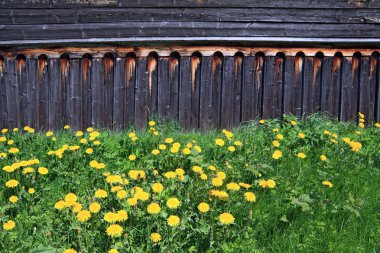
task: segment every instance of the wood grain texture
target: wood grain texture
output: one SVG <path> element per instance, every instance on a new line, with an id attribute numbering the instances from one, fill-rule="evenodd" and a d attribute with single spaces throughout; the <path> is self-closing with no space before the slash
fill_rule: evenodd
<path id="1" fill-rule="evenodd" d="M 28 125 L 38 129 L 58 129 L 65 124 L 70 124 L 73 129 L 84 129 L 91 126 L 108 128 L 119 131 L 134 124 L 138 128 L 145 128 L 149 118 L 158 116 L 162 119 L 176 119 L 186 128 L 198 128 L 205 130 L 216 128 L 232 129 L 243 122 L 259 118 L 279 118 L 285 113 L 300 116 L 318 111 L 326 112 L 345 121 L 356 121 L 358 112 L 364 113 L 368 122 L 379 119 L 380 108 L 379 100 L 380 92 L 379 83 L 380 77 L 379 54 L 362 55 L 358 52 L 351 56 L 343 56 L 340 52 L 333 56 L 306 56 L 301 52 L 295 56 L 286 56 L 280 52 L 276 56 L 260 54 L 244 56 L 240 53 L 225 56 L 218 51 L 211 55 L 205 56 L 195 53 L 191 56 L 181 56 L 175 52 L 168 57 L 154 53 L 138 57 L 133 53 L 129 53 L 123 57 L 115 57 L 111 54 L 93 58 L 89 55 L 71 58 L 64 53 L 60 58 L 34 57 L 20 55 L 16 57 L 0 57 L 0 126 L 10 128 Z"/>

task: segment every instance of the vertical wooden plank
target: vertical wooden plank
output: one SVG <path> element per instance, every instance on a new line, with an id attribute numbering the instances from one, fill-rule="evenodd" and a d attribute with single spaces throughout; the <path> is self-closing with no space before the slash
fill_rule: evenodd
<path id="1" fill-rule="evenodd" d="M 38 123 L 38 88 L 37 83 L 38 85 L 37 78 L 38 78 L 37 71 L 37 59 L 32 58 L 28 58 L 27 61 L 27 84 L 28 82 L 27 91 L 27 97 L 28 125 L 31 127 L 36 128 Z"/>
<path id="2" fill-rule="evenodd" d="M 169 107 L 170 109 L 168 113 L 169 117 L 175 120 L 178 120 L 178 110 L 179 96 L 180 74 L 180 56 L 179 54 L 175 55 L 176 54 L 169 56 L 169 78 L 170 98 Z"/>
<path id="3" fill-rule="evenodd" d="M 262 117 L 263 113 L 263 102 L 264 80 L 265 61 L 265 57 L 263 54 L 259 53 L 260 54 L 256 54 L 254 64 L 254 94 L 253 99 L 252 116 L 253 118 Z"/>
<path id="4" fill-rule="evenodd" d="M 49 77 L 50 81 L 49 98 L 49 129 L 58 129 L 61 124 L 63 117 L 63 111 L 62 109 L 64 105 L 63 100 L 63 90 L 60 84 L 60 79 L 61 71 L 59 63 L 60 59 L 54 58 L 55 59 L 50 59 L 49 64 Z"/>
<path id="5" fill-rule="evenodd" d="M 322 100 L 321 106 L 323 112 L 328 112 L 334 116 L 338 117 L 339 115 L 340 94 L 341 72 L 342 56 L 338 54 L 333 57 L 323 57 L 323 67 L 322 90 L 322 97 L 321 102 Z"/>
<path id="6" fill-rule="evenodd" d="M 215 53 L 212 57 L 202 57 L 202 64 L 201 68 L 202 84 L 200 98 L 200 128 L 205 130 L 212 128 L 216 128 L 220 126 L 221 114 L 220 115 L 221 103 L 222 80 L 223 72 L 223 55 L 219 53 Z"/>
<path id="7" fill-rule="evenodd" d="M 304 64 L 305 60 L 303 54 L 297 54 L 295 57 L 287 56 L 285 61 L 284 96 L 284 113 L 289 113 L 295 115 L 299 117 L 302 115 L 303 94 L 302 93 L 303 89 L 304 73 Z"/>
<path id="8" fill-rule="evenodd" d="M 211 119 L 212 111 L 211 112 L 212 104 L 212 74 L 213 76 L 212 69 L 212 63 L 214 56 L 212 57 L 203 56 L 201 62 L 202 60 L 201 70 L 202 82 L 200 94 L 200 117 L 199 119 L 200 129 L 204 130 L 208 129 L 212 127 L 212 123 Z"/>
<path id="9" fill-rule="evenodd" d="M 221 123 L 220 127 L 224 129 L 231 129 L 233 125 L 234 113 L 234 57 L 230 56 L 224 57 L 223 70 L 223 80 L 222 84 L 221 103 Z"/>
<path id="10" fill-rule="evenodd" d="M 193 55 L 191 58 L 191 115 L 190 123 L 191 121 L 191 128 L 199 128 L 199 114 L 200 100 L 201 78 L 201 55 Z"/>
<path id="11" fill-rule="evenodd" d="M 244 55 L 242 54 L 237 53 L 234 57 L 234 69 L 233 90 L 234 88 L 233 95 L 233 110 L 234 110 L 232 126 L 235 127 L 239 126 L 239 125 L 241 121 L 241 117 L 242 95 L 242 90 L 243 74 L 242 69 L 243 71 L 244 59 Z"/>
<path id="12" fill-rule="evenodd" d="M 16 60 L 17 78 L 17 79 L 19 90 L 19 101 L 20 111 L 19 118 L 20 116 L 19 123 L 19 127 L 23 127 L 23 126 L 27 125 L 28 121 L 27 102 L 27 70 L 26 65 L 27 67 L 25 56 L 19 55 Z"/>
<path id="13" fill-rule="evenodd" d="M 7 104 L 7 127 L 9 128 L 18 127 L 19 123 L 20 108 L 19 105 L 19 83 L 17 79 L 16 59 L 12 58 L 6 58 L 5 61 L 5 72 L 4 70 L 5 75 Z"/>
<path id="14" fill-rule="evenodd" d="M 331 102 L 329 99 L 329 90 L 331 86 L 332 82 L 332 71 L 333 57 L 325 57 L 323 58 L 322 71 L 322 85 L 321 90 L 322 88 L 321 95 L 321 111 L 324 112 L 331 112 L 331 105 L 330 107 Z"/>
<path id="15" fill-rule="evenodd" d="M 115 63 L 115 67 L 114 88 L 114 92 L 113 97 L 114 95 L 113 106 L 113 117 L 114 129 L 116 130 L 120 130 L 124 128 L 124 115 L 126 107 L 125 104 L 126 98 L 125 100 L 126 92 L 126 62 L 124 58 L 121 58 L 117 57 Z"/>
<path id="16" fill-rule="evenodd" d="M 377 67 L 376 70 L 376 92 L 375 90 L 376 97 L 375 102 L 376 100 L 375 109 L 375 121 L 380 123 L 380 59 L 379 54 L 375 54 L 374 56 L 377 62 L 376 67 Z M 375 63 L 373 66 L 375 67 Z"/>
<path id="17" fill-rule="evenodd" d="M 170 94 L 169 73 L 169 59 L 166 57 L 160 57 L 158 61 L 158 85 L 158 113 L 161 118 L 167 118 L 170 111 Z"/>
<path id="18" fill-rule="evenodd" d="M 93 58 L 92 62 L 91 77 L 91 94 L 92 100 L 91 104 L 92 104 L 91 108 L 92 114 L 92 125 L 98 127 L 104 127 L 104 119 L 103 115 L 104 107 L 104 102 L 103 98 L 104 90 L 104 74 L 103 59 L 99 58 Z"/>
<path id="19" fill-rule="evenodd" d="M 255 57 L 253 56 L 248 56 L 244 58 L 243 73 L 242 95 L 242 102 L 241 113 L 242 117 L 241 120 L 242 122 L 254 119 L 253 113 L 254 91 L 254 75 L 255 71 L 254 66 Z"/>
<path id="20" fill-rule="evenodd" d="M 135 121 L 136 127 L 141 129 L 145 127 L 148 119 L 148 103 L 147 105 L 148 99 L 148 89 L 147 57 L 139 57 L 137 62 L 136 77 L 135 103 Z"/>
<path id="21" fill-rule="evenodd" d="M 81 63 L 81 76 L 82 98 L 82 122 L 81 124 L 83 128 L 86 128 L 92 125 L 91 121 L 92 115 L 92 109 L 91 105 L 92 97 L 91 85 L 92 81 L 91 78 L 92 60 L 90 55 L 86 55 L 82 58 Z"/>
<path id="22" fill-rule="evenodd" d="M 75 129 L 82 129 L 82 119 L 83 121 L 82 114 L 82 98 L 81 75 L 81 59 L 76 58 L 74 59 L 70 59 L 70 81 L 69 90 L 70 98 L 69 96 L 70 112 L 70 119 L 69 124 Z"/>
<path id="23" fill-rule="evenodd" d="M 113 98 L 114 92 L 114 74 L 115 58 L 110 54 L 109 54 L 104 57 L 103 61 L 104 71 L 104 84 L 103 82 L 104 88 L 103 98 L 104 104 L 103 116 L 104 120 L 104 127 L 111 129 L 113 128 L 113 104 L 114 96 Z"/>
<path id="24" fill-rule="evenodd" d="M 363 113 L 368 121 L 374 120 L 373 119 L 373 113 L 374 103 L 373 96 L 371 96 L 371 90 L 373 95 L 375 90 L 372 86 L 373 82 L 371 82 L 371 75 L 370 71 L 371 57 L 367 56 L 363 56 L 365 57 L 361 57 L 360 69 L 359 74 L 360 72 L 360 76 L 359 81 L 360 79 L 359 88 L 359 112 Z"/>
<path id="25" fill-rule="evenodd" d="M 158 104 L 158 58 L 157 54 L 154 53 L 149 55 L 147 60 L 148 76 L 148 108 L 149 116 L 151 117 L 157 114 L 158 108 L 157 110 Z"/>
<path id="26" fill-rule="evenodd" d="M 190 128 L 191 124 L 190 113 L 191 115 L 191 96 L 192 82 L 191 61 L 190 57 L 183 57 L 180 62 L 181 76 L 179 95 L 179 121 L 182 126 L 186 128 Z"/>
<path id="27" fill-rule="evenodd" d="M 283 88 L 282 87 L 284 67 L 284 58 L 280 56 L 274 57 L 266 57 L 265 70 L 264 86 L 263 105 L 263 118 L 271 118 L 280 117 L 282 113 L 282 92 Z"/>
<path id="28" fill-rule="evenodd" d="M 342 85 L 341 92 L 340 115 L 340 119 L 344 121 L 355 120 L 358 110 L 357 106 L 358 102 L 357 100 L 358 94 L 358 88 L 360 57 L 355 56 L 353 57 L 343 57 L 342 74 Z"/>
<path id="29" fill-rule="evenodd" d="M 126 127 L 129 125 L 134 123 L 135 117 L 135 98 L 136 76 L 136 56 L 133 54 L 128 54 L 126 58 L 126 71 L 125 69 L 126 75 L 125 94 L 124 99 L 125 97 L 124 106 L 124 126 Z"/>
<path id="30" fill-rule="evenodd" d="M 49 126 L 48 122 L 49 108 L 49 75 L 48 58 L 45 56 L 40 56 L 38 60 L 38 86 L 37 84 L 38 92 L 38 122 L 37 126 L 39 130 L 47 129 Z"/>
<path id="31" fill-rule="evenodd" d="M 320 93 L 321 95 L 322 69 L 322 58 L 317 56 L 312 57 L 306 57 L 305 62 L 304 76 L 303 99 L 303 113 L 309 114 L 313 112 L 320 111 L 321 107 L 320 103 L 321 99 Z"/>
<path id="32" fill-rule="evenodd" d="M 5 71 L 5 60 L 1 55 L 0 57 L 0 127 L 1 129 L 6 127 L 7 117 L 7 110 L 6 106 L 7 102 L 6 92 Z"/>
<path id="33" fill-rule="evenodd" d="M 377 108 L 376 101 L 379 101 L 380 97 L 376 96 L 377 94 L 377 88 L 379 88 L 380 89 L 378 82 L 379 60 L 379 54 L 377 53 L 373 53 L 370 58 L 369 83 L 370 88 L 369 89 L 370 98 L 369 99 L 369 104 L 368 117 L 367 117 L 369 122 L 375 121 L 376 119 L 376 110 L 379 109 L 379 105 Z"/>

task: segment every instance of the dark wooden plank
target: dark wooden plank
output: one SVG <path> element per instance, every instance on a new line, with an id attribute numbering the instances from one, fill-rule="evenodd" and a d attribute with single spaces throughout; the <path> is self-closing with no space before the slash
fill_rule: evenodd
<path id="1" fill-rule="evenodd" d="M 137 61 L 136 72 L 136 78 L 135 101 L 135 124 L 137 128 L 142 128 L 146 127 L 147 122 L 148 118 L 148 82 L 147 59 L 146 57 L 139 57 Z"/>
<path id="2" fill-rule="evenodd" d="M 379 85 L 376 83 L 380 80 L 377 79 L 379 61 L 379 57 L 378 52 L 377 54 L 373 54 L 370 58 L 369 75 L 369 101 L 368 106 L 369 108 L 367 117 L 370 122 L 374 121 L 376 118 L 376 101 L 379 101 L 380 97 L 376 97 L 377 91 L 376 93 L 376 89 Z M 365 66 L 365 64 L 362 65 Z"/>
<path id="3" fill-rule="evenodd" d="M 192 36 L 217 37 L 271 37 L 275 36 L 304 38 L 306 33 L 308 38 L 377 38 L 380 31 L 380 27 L 376 24 L 326 24 L 284 23 L 260 22 L 262 23 L 236 22 L 120 22 L 116 23 L 103 23 L 69 24 L 25 25 L 1 25 L 0 41 L 29 40 L 35 40 L 42 39 L 46 40 L 63 39 L 113 38 L 127 38 L 132 36 L 139 37 L 163 37 L 184 36 L 188 37 Z"/>
<path id="4" fill-rule="evenodd" d="M 151 55 L 153 56 L 148 56 L 147 62 L 148 78 L 148 96 L 147 100 L 148 106 L 148 111 L 149 117 L 151 117 L 157 114 L 158 108 L 158 59 L 157 55 Z"/>
<path id="5" fill-rule="evenodd" d="M 126 60 L 126 69 L 125 71 L 126 75 L 125 96 L 124 107 L 125 105 L 124 112 L 124 126 L 128 126 L 134 123 L 135 119 L 135 99 L 136 77 L 136 59 L 135 55 L 127 55 Z"/>
<path id="6" fill-rule="evenodd" d="M 322 77 L 321 73 L 322 63 L 322 59 L 316 56 L 312 57 L 306 57 L 305 60 L 304 73 L 303 96 L 303 114 L 307 114 L 321 110 L 321 106 L 320 104 L 321 98 L 320 93 L 321 95 L 321 87 Z"/>
<path id="7" fill-rule="evenodd" d="M 170 100 L 169 105 L 170 109 L 168 113 L 168 115 L 171 119 L 178 120 L 178 112 L 179 96 L 180 74 L 180 59 L 179 55 L 175 56 L 170 56 L 169 59 L 169 78 L 170 96 Z"/>
<path id="8" fill-rule="evenodd" d="M 223 70 L 223 56 L 220 54 L 215 54 L 211 57 L 202 57 L 202 63 L 201 70 L 202 82 L 200 98 L 200 128 L 204 130 L 220 127 L 221 115 L 220 111 L 221 109 L 221 98 Z"/>
<path id="9" fill-rule="evenodd" d="M 360 61 L 360 57 L 357 57 L 343 57 L 342 74 L 341 101 L 340 106 L 340 119 L 344 121 L 348 121 L 356 119 L 358 110 L 357 106 L 358 104 L 358 88 Z"/>
<path id="10" fill-rule="evenodd" d="M 28 116 L 27 105 L 28 107 L 27 98 L 27 67 L 26 60 L 25 56 L 21 56 L 16 59 L 17 79 L 19 90 L 19 108 L 20 112 L 19 117 L 20 117 L 19 122 L 19 126 L 22 127 L 27 125 L 28 123 Z"/>
<path id="11" fill-rule="evenodd" d="M 49 61 L 47 57 L 43 57 L 41 56 L 38 60 L 38 67 L 37 71 L 38 71 L 37 79 L 38 81 L 37 85 L 38 91 L 38 129 L 42 130 L 42 129 L 46 130 L 49 126 L 48 117 L 49 119 L 49 65 Z"/>
<path id="12" fill-rule="evenodd" d="M 333 57 L 323 57 L 323 66 L 322 92 L 321 107 L 322 111 L 327 112 L 334 116 L 338 117 L 339 115 L 340 94 L 341 74 L 342 56 L 335 56 Z"/>
<path id="13" fill-rule="evenodd" d="M 111 129 L 113 128 L 113 115 L 114 93 L 114 87 L 115 65 L 115 59 L 113 56 L 109 55 L 104 57 L 103 61 L 104 71 L 104 81 L 103 86 L 104 84 L 103 102 L 104 108 L 103 112 L 104 122 L 104 127 Z"/>
<path id="14" fill-rule="evenodd" d="M 296 91 L 296 87 L 297 83 L 296 80 L 298 77 L 298 71 L 299 69 L 297 64 L 297 71 L 296 68 L 296 62 L 298 65 L 299 59 L 295 60 L 295 57 L 291 56 L 287 56 L 285 62 L 285 71 L 284 76 L 285 74 L 284 83 L 284 113 L 287 114 L 291 114 L 296 115 L 296 110 L 295 101 L 297 98 L 295 93 Z M 302 98 L 301 96 L 301 100 L 302 102 Z"/>
<path id="15" fill-rule="evenodd" d="M 71 108 L 70 111 L 71 111 L 69 123 L 74 129 L 83 129 L 82 123 L 83 119 L 82 110 L 83 102 L 82 98 L 81 67 L 81 63 L 82 59 L 74 58 L 76 59 L 70 59 L 70 80 L 69 91 L 70 89 L 68 100 Z"/>
<path id="16" fill-rule="evenodd" d="M 81 61 L 81 77 L 82 99 L 82 123 L 81 121 L 82 128 L 86 128 L 91 126 L 92 124 L 91 120 L 92 114 L 92 108 L 91 104 L 92 98 L 92 89 L 91 91 L 92 85 L 91 75 L 92 65 L 92 60 L 90 56 L 86 55 Z"/>
<path id="17" fill-rule="evenodd" d="M 359 106 L 358 111 L 364 114 L 367 120 L 371 121 L 372 119 L 373 121 L 373 116 L 374 100 L 371 99 L 371 90 L 373 95 L 374 94 L 375 88 L 371 87 L 370 63 L 370 57 L 365 56 L 361 58 L 359 74 L 360 72 L 359 82 L 360 80 L 359 87 Z M 372 106 L 372 111 L 371 109 Z"/>
<path id="18" fill-rule="evenodd" d="M 60 89 L 61 94 L 62 92 L 62 110 L 62 120 L 61 120 L 63 125 L 69 124 L 70 116 L 71 116 L 70 111 L 69 103 L 70 97 L 69 98 L 70 84 L 70 61 L 69 57 L 61 57 L 59 60 L 59 67 L 58 86 Z M 61 99 L 57 98 L 57 102 L 59 103 L 58 101 Z"/>
<path id="19" fill-rule="evenodd" d="M 169 59 L 166 57 L 160 57 L 158 61 L 158 71 L 159 69 L 158 76 L 158 114 L 164 119 L 168 117 L 171 108 L 170 107 L 170 94 L 169 73 Z"/>
<path id="20" fill-rule="evenodd" d="M 248 121 L 254 119 L 253 112 L 253 108 L 254 86 L 254 65 L 255 57 L 253 56 L 248 56 L 244 58 L 244 63 L 242 72 L 242 94 L 241 117 L 241 121 L 243 122 Z"/>
<path id="21" fill-rule="evenodd" d="M 64 102 L 63 88 L 60 82 L 61 69 L 60 68 L 60 59 L 50 59 L 49 64 L 49 78 L 50 82 L 49 97 L 49 115 L 48 119 L 49 125 L 49 129 L 55 130 L 62 126 L 63 115 L 63 110 L 65 105 Z"/>
<path id="22" fill-rule="evenodd" d="M 6 90 L 5 73 L 5 60 L 1 55 L 0 57 L 0 128 L 2 129 L 6 127 L 7 125 L 7 101 Z"/>
<path id="23" fill-rule="evenodd" d="M 116 58 L 115 63 L 114 81 L 113 108 L 113 128 L 116 130 L 120 130 L 124 128 L 124 115 L 126 107 L 125 104 L 126 98 L 125 100 L 126 92 L 126 63 L 125 58 Z"/>
<path id="24" fill-rule="evenodd" d="M 92 114 L 92 126 L 99 127 L 104 127 L 104 97 L 103 99 L 104 93 L 104 75 L 103 58 L 93 58 L 92 62 L 91 75 L 91 99 L 92 97 L 91 104 L 92 104 L 91 108 Z"/>
<path id="25" fill-rule="evenodd" d="M 263 107 L 263 98 L 264 82 L 265 56 L 262 54 L 258 54 L 255 56 L 254 67 L 254 91 L 252 111 L 252 116 L 253 118 L 262 117 Z"/>
<path id="26" fill-rule="evenodd" d="M 223 68 L 223 76 L 221 98 L 221 122 L 220 127 L 224 129 L 231 129 L 233 125 L 234 113 L 234 57 L 230 56 L 226 56 L 228 57 L 224 57 Z"/>
<path id="27" fill-rule="evenodd" d="M 35 128 L 38 126 L 38 84 L 37 86 L 38 82 L 37 83 L 38 77 L 38 67 L 37 59 L 32 58 L 28 58 L 27 61 L 27 84 L 28 82 L 27 91 L 27 96 L 28 126 Z"/>
<path id="28" fill-rule="evenodd" d="M 263 118 L 270 118 L 281 117 L 283 109 L 282 101 L 283 83 L 284 64 L 284 59 L 278 56 L 274 57 L 268 56 L 265 60 L 265 75 L 264 80 L 263 103 Z"/>
<path id="29" fill-rule="evenodd" d="M 7 128 L 19 127 L 19 118 L 20 114 L 19 99 L 19 83 L 17 79 L 17 73 L 16 60 L 13 58 L 6 58 L 5 61 L 5 72 L 4 70 L 6 86 L 7 106 Z"/>
<path id="30" fill-rule="evenodd" d="M 292 8 L 184 8 L 85 8 L 63 9 L 0 9 L 0 23 L 4 25 L 15 24 L 64 24 L 87 23 L 101 23 L 124 22 L 138 21 L 157 22 L 197 22 L 201 21 L 206 22 L 276 22 L 309 23 L 377 23 L 380 9 L 337 9 L 307 8 L 300 10 Z"/>
<path id="31" fill-rule="evenodd" d="M 377 1 L 368 1 L 354 0 L 350 1 L 344 0 L 307 0 L 303 1 L 285 0 L 278 1 L 276 0 L 265 1 L 265 2 L 257 0 L 240 0 L 236 1 L 222 0 L 197 1 L 189 0 L 160 0 L 162 1 L 150 0 L 139 1 L 121 0 L 52 0 L 2 0 L 0 3 L 0 7 L 7 8 L 46 8 L 50 7 L 59 8 L 100 7 L 118 7 L 120 6 L 129 8 L 136 7 L 170 7 L 174 6 L 179 7 L 206 7 L 210 8 L 221 7 L 278 7 L 301 8 L 311 8 L 351 8 L 380 7 L 380 3 Z"/>
<path id="32" fill-rule="evenodd" d="M 376 70 L 374 72 L 376 71 L 376 92 L 375 90 L 376 97 L 375 102 L 376 100 L 375 109 L 375 121 L 380 123 L 380 59 L 379 54 L 375 54 L 374 57 L 377 62 L 376 66 L 377 66 Z M 372 65 L 375 66 L 375 65 L 376 64 Z"/>
<path id="33" fill-rule="evenodd" d="M 181 73 L 181 77 L 179 92 L 179 121 L 183 127 L 188 128 L 190 128 L 191 124 L 191 89 L 192 85 L 191 68 L 191 61 L 190 57 L 185 56 L 187 57 L 181 57 L 180 65 Z"/>
<path id="34" fill-rule="evenodd" d="M 191 103 L 190 124 L 191 128 L 199 128 L 199 111 L 200 101 L 201 79 L 201 56 L 199 55 L 195 55 L 191 57 Z"/>

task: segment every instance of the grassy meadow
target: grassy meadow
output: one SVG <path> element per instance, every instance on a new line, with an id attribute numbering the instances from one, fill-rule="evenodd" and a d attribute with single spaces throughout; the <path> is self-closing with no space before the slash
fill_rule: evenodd
<path id="1" fill-rule="evenodd" d="M 319 114 L 299 119 L 287 115 L 281 120 L 264 120 L 248 122 L 234 130 L 186 131 L 173 122 L 149 121 L 145 130 L 128 129 L 120 133 L 89 128 L 84 131 L 74 131 L 67 125 L 59 131 L 38 132 L 29 127 L 18 129 L 3 129 L 0 136 L 0 252 L 64 253 L 173 252 L 380 252 L 380 123 L 366 122 L 365 115 L 359 114 L 357 123 L 343 123 Z"/>

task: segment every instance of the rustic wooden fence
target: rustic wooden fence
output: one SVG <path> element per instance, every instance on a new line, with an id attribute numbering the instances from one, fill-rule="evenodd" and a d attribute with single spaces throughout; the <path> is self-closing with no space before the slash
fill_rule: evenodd
<path id="1" fill-rule="evenodd" d="M 21 127 L 27 125 L 40 129 L 56 129 L 67 123 L 78 129 L 93 126 L 121 129 L 134 123 L 138 127 L 144 127 L 149 117 L 157 115 L 178 120 L 184 127 L 206 129 L 214 127 L 231 128 L 251 119 L 279 117 L 283 114 L 290 113 L 298 116 L 317 111 L 326 111 L 344 121 L 355 120 L 359 111 L 365 114 L 369 121 L 380 121 L 380 75 L 379 52 L 371 50 L 306 50 L 298 52 L 294 49 L 285 49 L 280 51 L 246 48 L 234 49 L 222 48 L 225 52 L 188 48 L 176 51 L 169 50 L 165 53 L 152 49 L 126 50 L 122 53 L 113 48 L 111 53 L 101 52 L 97 49 L 82 49 L 75 53 L 62 53 L 62 50 L 45 50 L 46 54 L 39 55 L 31 50 L 18 53 L 0 53 L 0 127 Z"/>

